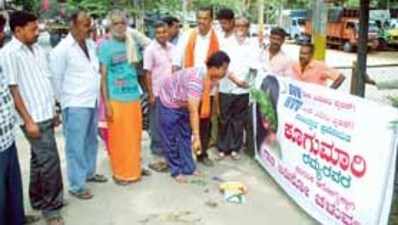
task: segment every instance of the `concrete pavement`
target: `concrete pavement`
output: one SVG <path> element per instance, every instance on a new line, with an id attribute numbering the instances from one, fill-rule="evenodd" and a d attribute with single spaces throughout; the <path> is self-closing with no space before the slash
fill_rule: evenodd
<path id="1" fill-rule="evenodd" d="M 269 176 L 251 159 L 245 157 L 238 161 L 227 159 L 217 163 L 215 167 L 210 169 L 199 166 L 200 171 L 204 173 L 204 177 L 194 177 L 186 184 L 177 184 L 168 174 L 153 172 L 152 176 L 143 178 L 141 182 L 125 187 L 117 186 L 111 181 L 105 184 L 90 184 L 90 188 L 95 195 L 93 199 L 86 201 L 78 200 L 70 196 L 65 192 L 65 197 L 69 204 L 62 211 L 67 225 L 213 225 L 238 225 L 247 224 L 251 225 L 264 224 L 293 225 L 311 225 L 317 223 L 296 206 L 277 186 Z M 248 191 L 245 204 L 239 205 L 228 203 L 224 203 L 223 196 L 218 189 L 218 181 L 213 180 L 214 175 L 229 181 L 240 181 L 247 185 Z M 29 175 L 29 159 L 30 155 L 28 145 L 22 134 L 19 133 L 17 143 L 23 177 L 25 197 L 25 206 L 28 212 L 32 213 L 27 196 Z M 110 178 L 111 176 L 108 159 L 102 145 L 98 159 L 98 172 L 106 174 Z M 65 175 L 64 142 L 61 131 L 59 129 L 56 134 L 60 151 L 66 191 L 68 186 Z M 149 143 L 147 135 L 144 135 L 142 146 L 144 165 L 150 160 L 149 151 Z M 43 220 L 34 225 L 46 225 Z"/>

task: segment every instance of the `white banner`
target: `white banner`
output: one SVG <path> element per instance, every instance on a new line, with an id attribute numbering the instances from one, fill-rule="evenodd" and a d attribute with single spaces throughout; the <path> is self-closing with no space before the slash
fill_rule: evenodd
<path id="1" fill-rule="evenodd" d="M 394 108 L 380 105 L 370 101 L 320 86 L 294 81 L 289 79 L 271 76 L 267 76 L 261 83 L 261 87 L 251 92 L 256 102 L 254 113 L 254 129 L 256 140 L 256 158 L 266 170 L 286 192 L 290 196 L 309 214 L 324 225 L 383 225 L 387 224 L 391 204 L 394 179 L 396 151 L 396 135 L 391 122 L 397 120 L 398 112 Z"/>

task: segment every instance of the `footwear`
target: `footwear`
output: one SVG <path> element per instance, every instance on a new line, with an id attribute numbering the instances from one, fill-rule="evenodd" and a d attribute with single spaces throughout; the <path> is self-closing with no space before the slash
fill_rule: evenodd
<path id="1" fill-rule="evenodd" d="M 202 159 L 198 161 L 200 162 L 206 166 L 208 167 L 212 167 L 214 166 L 214 162 L 210 159 L 207 157 L 205 157 Z"/>
<path id="2" fill-rule="evenodd" d="M 153 173 L 149 170 L 145 168 L 142 168 L 142 173 L 141 171 L 143 177 L 144 176 L 151 176 L 152 174 Z"/>
<path id="3" fill-rule="evenodd" d="M 36 215 L 25 215 L 24 222 L 24 224 L 32 224 L 38 222 L 36 221 L 40 221 L 41 217 Z"/>
<path id="4" fill-rule="evenodd" d="M 105 183 L 109 180 L 103 175 L 97 174 L 92 177 L 86 179 L 88 180 L 86 180 L 87 182 L 100 183 Z"/>
<path id="5" fill-rule="evenodd" d="M 126 186 L 132 183 L 133 182 L 121 180 L 114 177 L 112 177 L 115 183 L 116 184 L 120 186 Z"/>
<path id="6" fill-rule="evenodd" d="M 70 195 L 81 200 L 88 200 L 94 197 L 92 193 L 91 192 L 87 190 L 83 190 L 83 191 L 76 192 L 70 191 L 69 192 Z"/>
<path id="7" fill-rule="evenodd" d="M 234 152 L 231 152 L 231 158 L 234 160 L 239 160 L 240 159 L 240 155 L 236 152 L 232 151 Z"/>
<path id="8" fill-rule="evenodd" d="M 60 216 L 55 216 L 57 217 L 53 217 L 46 219 L 46 224 L 49 225 L 63 225 L 65 224 L 63 218 Z"/>
<path id="9" fill-rule="evenodd" d="M 225 153 L 224 152 L 220 152 L 219 151 L 218 156 L 216 159 L 217 161 L 221 161 L 221 160 L 225 159 Z"/>
<path id="10" fill-rule="evenodd" d="M 157 172 L 167 172 L 168 170 L 168 166 L 165 162 L 161 161 L 156 162 L 150 163 L 148 167 L 153 170 Z"/>

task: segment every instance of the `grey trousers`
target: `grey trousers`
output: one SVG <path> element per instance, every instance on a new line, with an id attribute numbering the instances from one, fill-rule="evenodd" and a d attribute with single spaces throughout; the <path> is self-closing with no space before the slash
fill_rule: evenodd
<path id="1" fill-rule="evenodd" d="M 63 205 L 63 184 L 59 156 L 54 134 L 54 128 L 52 119 L 38 123 L 42 137 L 36 139 L 29 137 L 24 126 L 22 129 L 31 146 L 30 180 L 29 191 L 30 202 L 33 209 L 42 211 L 44 217 L 48 218 L 53 216 L 57 216 Z"/>

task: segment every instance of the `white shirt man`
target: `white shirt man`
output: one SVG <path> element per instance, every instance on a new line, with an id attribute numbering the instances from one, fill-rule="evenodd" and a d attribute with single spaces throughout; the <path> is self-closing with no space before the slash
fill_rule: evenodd
<path id="1" fill-rule="evenodd" d="M 219 139 L 217 145 L 220 159 L 229 154 L 233 157 L 232 158 L 237 159 L 239 155 L 238 154 L 243 145 L 243 141 L 245 126 L 247 121 L 249 97 L 248 90 L 237 85 L 241 83 L 249 83 L 248 77 L 250 69 L 257 69 L 259 53 L 258 40 L 247 37 L 244 32 L 239 35 L 233 35 L 232 39 L 224 40 L 223 49 L 229 56 L 231 60 L 228 70 L 227 76 L 222 79 L 220 83 L 220 109 L 221 113 L 220 118 L 220 124 Z M 237 19 L 236 24 L 240 26 L 236 29 L 243 29 L 243 27 L 247 27 L 248 21 L 241 19 Z"/>
<path id="2" fill-rule="evenodd" d="M 71 27 L 71 32 L 57 46 L 50 54 L 50 67 L 54 75 L 54 85 L 56 89 L 56 94 L 61 103 L 64 129 L 66 158 L 68 167 L 67 169 L 69 184 L 69 192 L 75 197 L 82 199 L 88 199 L 94 197 L 86 186 L 86 182 L 107 182 L 104 176 L 96 174 L 96 163 L 98 147 L 98 130 L 97 102 L 100 91 L 100 83 L 101 77 L 99 71 L 99 61 L 96 55 L 96 47 L 93 41 L 88 38 L 88 28 L 91 23 L 91 18 L 85 11 L 80 11 L 72 16 Z"/>
<path id="3" fill-rule="evenodd" d="M 237 37 L 234 35 L 232 39 L 229 39 L 227 43 L 223 45 L 223 49 L 229 56 L 232 59 L 228 70 L 230 75 L 223 78 L 220 82 L 220 87 L 219 89 L 220 93 L 229 94 L 247 94 L 249 89 L 239 87 L 235 82 L 233 82 L 229 76 L 234 76 L 237 79 L 241 81 L 246 81 L 249 71 L 249 69 L 258 69 L 258 60 L 259 54 L 258 47 L 258 43 L 257 39 L 247 38 L 243 39 L 242 41 L 238 41 Z"/>
<path id="4" fill-rule="evenodd" d="M 60 102 L 63 109 L 70 107 L 82 107 L 95 108 L 100 91 L 100 85 L 99 62 L 96 55 L 96 47 L 94 42 L 87 40 L 86 44 L 88 51 L 89 59 L 84 53 L 79 45 L 72 36 L 73 35 L 69 34 L 50 54 L 50 67 L 54 74 L 53 77 L 56 95 Z"/>

